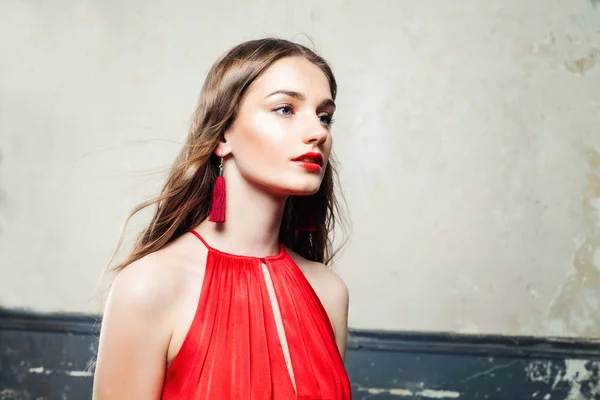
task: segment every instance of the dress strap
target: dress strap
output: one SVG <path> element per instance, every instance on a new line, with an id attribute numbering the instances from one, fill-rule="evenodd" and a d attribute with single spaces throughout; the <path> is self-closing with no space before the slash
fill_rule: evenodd
<path id="1" fill-rule="evenodd" d="M 282 243 L 279 244 L 279 251 L 277 255 L 272 255 L 257 257 L 259 256 L 251 256 L 239 255 L 226 252 L 217 249 L 208 244 L 208 243 L 195 229 L 191 229 L 187 232 L 190 232 L 198 238 L 210 252 L 231 258 L 251 260 L 272 261 L 284 258 L 287 253 Z"/>
<path id="2" fill-rule="evenodd" d="M 204 245 L 208 250 L 212 250 L 212 248 L 197 231 L 193 229 L 192 229 L 188 232 L 190 232 L 196 236 Z"/>

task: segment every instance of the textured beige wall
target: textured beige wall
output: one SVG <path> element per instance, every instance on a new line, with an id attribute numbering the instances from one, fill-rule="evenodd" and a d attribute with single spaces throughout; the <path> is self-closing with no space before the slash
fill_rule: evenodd
<path id="1" fill-rule="evenodd" d="M 98 302 L 88 300 L 97 278 L 111 252 L 126 212 L 158 189 L 161 168 L 168 166 L 183 139 L 205 73 L 219 54 L 240 41 L 269 34 L 290 38 L 306 32 L 333 66 L 341 85 L 334 139 L 353 226 L 351 239 L 336 266 L 351 290 L 350 326 L 358 328 L 548 335 L 600 336 L 600 6 L 596 0 L 554 1 L 355 1 L 251 2 L 228 0 L 219 3 L 192 1 L 65 1 L 41 2 L 8 0 L 0 3 L 0 307 L 28 307 L 40 311 L 98 311 Z"/>

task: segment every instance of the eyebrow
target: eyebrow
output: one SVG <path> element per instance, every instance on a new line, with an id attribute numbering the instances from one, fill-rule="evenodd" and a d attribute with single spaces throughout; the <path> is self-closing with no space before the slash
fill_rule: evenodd
<path id="1" fill-rule="evenodd" d="M 299 92 L 288 90 L 278 90 L 274 92 L 265 97 L 268 98 L 277 94 L 281 94 L 303 101 L 306 99 L 305 95 Z M 335 102 L 331 99 L 325 99 L 319 104 L 318 108 L 329 106 L 333 107 L 335 109 L 336 107 Z"/>

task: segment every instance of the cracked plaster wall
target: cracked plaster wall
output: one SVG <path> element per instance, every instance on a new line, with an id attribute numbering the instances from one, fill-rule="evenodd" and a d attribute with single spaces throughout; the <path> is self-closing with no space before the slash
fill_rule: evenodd
<path id="1" fill-rule="evenodd" d="M 39 311 L 99 311 L 98 301 L 89 299 L 101 269 L 110 255 L 126 212 L 158 189 L 161 168 L 167 166 L 180 147 L 203 77 L 212 62 L 227 46 L 268 33 L 290 38 L 299 33 L 309 34 L 336 72 L 341 87 L 333 142 L 342 166 L 341 174 L 353 226 L 351 239 L 335 267 L 351 290 L 350 325 L 357 328 L 600 337 L 600 24 L 600 6 L 597 1 L 476 1 L 446 2 L 346 1 L 287 3 L 254 2 L 246 11 L 237 0 L 210 6 L 193 1 L 69 2 L 62 0 L 51 4 L 15 0 L 0 3 L 0 268 L 0 307 L 27 307 Z"/>

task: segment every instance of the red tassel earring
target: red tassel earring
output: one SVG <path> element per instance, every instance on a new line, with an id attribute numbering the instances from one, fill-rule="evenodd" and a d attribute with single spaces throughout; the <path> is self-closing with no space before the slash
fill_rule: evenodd
<path id="1" fill-rule="evenodd" d="M 211 209 L 209 219 L 212 222 L 216 222 L 218 223 L 225 222 L 226 195 L 225 186 L 225 181 L 223 175 L 223 157 L 221 158 L 219 169 L 219 174 L 216 180 L 214 185 L 212 198 Z"/>

